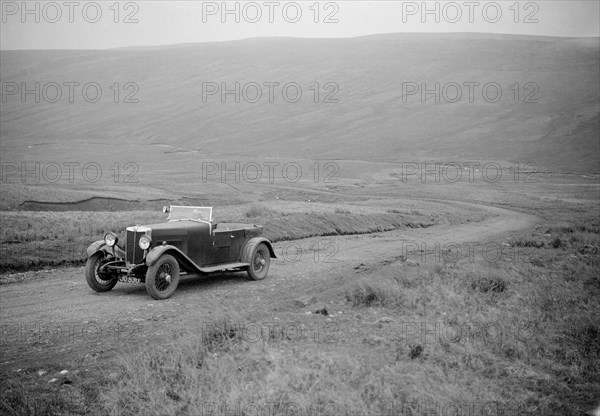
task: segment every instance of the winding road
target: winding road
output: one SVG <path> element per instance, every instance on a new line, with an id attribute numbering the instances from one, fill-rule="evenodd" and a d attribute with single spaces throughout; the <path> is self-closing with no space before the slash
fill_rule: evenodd
<path id="1" fill-rule="evenodd" d="M 179 329 L 185 330 L 220 315 L 241 316 L 250 319 L 288 309 L 294 299 L 307 295 L 318 296 L 328 290 L 333 290 L 341 277 L 355 275 L 357 265 L 368 265 L 371 271 L 402 256 L 409 257 L 414 263 L 436 261 L 435 255 L 427 256 L 415 251 L 416 247 L 432 248 L 449 244 L 475 248 L 474 255 L 478 254 L 476 242 L 493 242 L 500 246 L 516 233 L 532 227 L 538 220 L 532 215 L 493 206 L 463 202 L 447 201 L 457 209 L 476 207 L 485 213 L 483 220 L 425 228 L 405 229 L 372 234 L 311 238 L 273 244 L 279 258 L 272 261 L 269 276 L 263 281 L 249 281 L 244 273 L 219 274 L 207 277 L 183 276 L 173 298 L 161 301 L 152 300 L 147 294 L 144 285 L 119 283 L 111 292 L 94 293 L 85 282 L 83 267 L 65 268 L 27 272 L 23 281 L 0 286 L 1 337 L 0 342 L 0 370 L 31 367 L 43 362 L 52 362 L 64 356 L 82 360 L 118 348 L 121 343 L 142 342 L 155 335 Z"/>

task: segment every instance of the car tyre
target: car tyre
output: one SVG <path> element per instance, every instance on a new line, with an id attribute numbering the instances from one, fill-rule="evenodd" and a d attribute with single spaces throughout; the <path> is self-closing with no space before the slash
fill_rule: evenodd
<path id="1" fill-rule="evenodd" d="M 87 258 L 85 269 L 86 280 L 89 286 L 96 292 L 102 292 L 109 291 L 118 283 L 118 277 L 113 274 L 105 272 L 100 272 L 100 267 L 109 261 L 102 252 L 98 252 Z"/>
<path id="2" fill-rule="evenodd" d="M 153 299 L 166 299 L 172 296 L 176 290 L 180 279 L 180 268 L 178 262 L 173 256 L 167 254 L 162 256 L 151 266 L 147 269 L 145 283 L 147 292 Z"/>
<path id="3" fill-rule="evenodd" d="M 246 254 L 250 254 L 245 260 L 250 263 L 247 272 L 249 277 L 254 280 L 262 280 L 267 276 L 270 265 L 270 252 L 266 244 L 262 242 L 253 242 L 251 241 L 246 248 Z"/>

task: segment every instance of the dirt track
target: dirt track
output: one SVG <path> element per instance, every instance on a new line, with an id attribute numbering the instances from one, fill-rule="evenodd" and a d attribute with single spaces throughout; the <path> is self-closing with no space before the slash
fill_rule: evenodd
<path id="1" fill-rule="evenodd" d="M 502 244 L 515 232 L 529 228 L 538 220 L 533 216 L 501 208 L 479 205 L 486 214 L 484 220 L 457 225 L 442 225 L 428 228 L 399 230 L 377 234 L 313 238 L 274 244 L 276 252 L 280 258 L 273 261 L 267 280 L 250 282 L 242 273 L 217 275 L 206 278 L 190 276 L 182 278 L 176 294 L 168 300 L 156 301 L 149 298 L 143 285 L 119 284 L 108 293 L 94 293 L 86 284 L 82 267 L 29 272 L 24 282 L 0 285 L 2 328 L 0 370 L 34 367 L 67 354 L 74 359 L 107 352 L 119 346 L 114 340 L 124 341 L 137 340 L 179 329 L 184 330 L 221 314 L 243 315 L 245 319 L 290 309 L 293 299 L 307 294 L 316 295 L 334 287 L 337 278 L 354 273 L 353 268 L 362 263 L 374 268 L 405 253 L 402 248 L 409 244 L 418 243 L 433 248 L 435 244 L 493 241 Z M 457 209 L 474 204 L 451 202 Z M 115 330 L 114 322 L 119 323 L 119 334 Z M 414 255 L 414 260 L 420 262 L 419 255 Z M 287 256 L 281 255 L 287 249 Z M 427 261 L 434 261 L 431 255 Z"/>

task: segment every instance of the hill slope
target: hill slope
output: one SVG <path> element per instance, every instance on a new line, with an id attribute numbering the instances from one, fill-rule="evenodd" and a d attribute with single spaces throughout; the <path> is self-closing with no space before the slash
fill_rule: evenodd
<path id="1" fill-rule="evenodd" d="M 201 154 L 241 154 L 249 156 L 346 158 L 373 161 L 406 161 L 412 158 L 438 158 L 448 161 L 491 160 L 534 162 L 553 171 L 599 171 L 599 54 L 598 39 L 561 38 L 470 34 L 443 35 L 427 34 L 399 34 L 346 39 L 303 39 L 277 38 L 151 48 L 98 51 L 2 51 L 1 57 L 2 82 L 44 87 L 53 81 L 61 85 L 63 97 L 55 103 L 47 102 L 56 96 L 52 86 L 41 92 L 40 103 L 34 103 L 35 96 L 3 95 L 0 129 L 3 161 L 41 158 L 62 160 L 75 152 L 118 155 L 157 154 L 169 161 L 164 145 L 196 150 Z M 202 98 L 203 82 L 219 88 L 224 81 L 229 88 L 240 82 L 240 103 L 231 94 L 223 104 L 219 93 Z M 403 95 L 403 85 L 432 88 L 440 82 L 439 104 L 431 94 L 423 104 L 419 94 Z M 96 81 L 104 93 L 97 103 L 88 103 L 82 98 L 81 85 Z M 295 81 L 302 90 L 302 97 L 294 103 L 285 101 L 280 85 Z M 134 97 L 139 103 L 122 103 L 135 86 L 124 87 L 130 81 L 139 88 Z M 491 87 L 484 98 L 481 87 L 495 82 L 503 94 L 495 103 L 496 88 Z M 74 103 L 69 103 L 67 82 L 80 82 L 74 89 Z M 252 104 L 257 91 L 250 82 L 263 86 L 261 99 Z M 114 103 L 114 92 L 108 87 L 119 82 L 119 103 Z M 269 102 L 268 82 L 281 83 L 274 88 L 273 102 Z M 455 103 L 448 102 L 456 96 L 458 84 L 463 96 Z M 324 103 L 325 98 L 339 86 L 339 90 L 329 98 L 340 102 Z M 311 85 L 319 83 L 317 103 Z M 294 100 L 295 89 L 291 87 L 287 99 Z M 473 85 L 473 97 L 470 101 L 468 85 Z"/>

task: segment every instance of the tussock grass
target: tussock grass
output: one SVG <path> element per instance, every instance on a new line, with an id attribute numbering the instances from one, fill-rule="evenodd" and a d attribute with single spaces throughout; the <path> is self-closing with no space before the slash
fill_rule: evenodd
<path id="1" fill-rule="evenodd" d="M 511 246 L 516 247 L 527 247 L 540 248 L 544 246 L 544 242 L 539 240 L 534 239 L 525 237 L 521 237 L 521 238 L 515 240 L 511 242 Z"/>
<path id="2" fill-rule="evenodd" d="M 356 283 L 346 290 L 345 295 L 347 300 L 355 306 L 364 306 L 368 307 L 375 306 L 387 306 L 391 307 L 403 304 L 403 297 L 400 287 L 397 282 L 390 279 L 380 279 L 368 280 L 364 279 Z"/>
<path id="3" fill-rule="evenodd" d="M 599 258 L 588 251 L 581 251 L 597 237 L 592 228 L 582 232 L 579 227 L 568 234 L 575 237 L 581 233 L 585 238 L 570 239 L 567 234 L 560 234 L 566 244 L 557 248 L 548 243 L 544 248 L 528 251 L 533 257 L 523 257 L 517 263 L 508 259 L 493 264 L 461 262 L 449 266 L 440 264 L 415 266 L 407 266 L 400 262 L 392 263 L 383 268 L 367 268 L 372 271 L 357 282 L 349 281 L 343 292 L 346 300 L 356 308 L 370 306 L 400 322 L 399 326 L 383 326 L 380 333 L 389 340 L 394 332 L 402 343 L 396 350 L 397 360 L 413 360 L 419 373 L 436 374 L 443 381 L 438 385 L 448 386 L 452 377 L 465 377 L 499 405 L 488 414 L 545 414 L 576 415 L 591 411 L 597 404 L 600 381 L 600 325 L 595 317 L 600 314 L 600 306 L 596 300 L 600 294 L 597 274 Z M 382 281 L 386 278 L 394 279 L 398 283 L 404 302 L 393 307 L 385 306 L 379 300 L 380 290 L 356 289 L 362 287 L 362 282 Z M 517 236 L 517 241 L 543 241 L 543 235 Z M 438 395 L 435 401 L 444 401 L 443 397 L 457 397 L 446 392 Z M 414 380 L 421 389 L 427 384 L 422 380 Z M 530 267 L 533 262 L 543 264 L 543 268 Z"/>
<path id="4" fill-rule="evenodd" d="M 293 347 L 290 352 L 262 344 L 243 345 L 225 355 L 206 354 L 197 338 L 186 337 L 184 341 L 162 344 L 149 354 L 146 349 L 122 356 L 118 367 L 119 375 L 118 382 L 101 394 L 101 409 L 109 414 L 132 415 L 146 414 L 177 415 L 266 414 L 277 416 L 300 414 L 319 408 L 321 412 L 349 408 L 362 409 L 360 397 L 352 397 L 353 388 L 369 370 L 348 359 L 333 358 L 330 354 L 306 351 Z M 302 413 L 292 413 L 300 408 Z M 337 377 L 344 373 L 342 381 Z"/>
<path id="5" fill-rule="evenodd" d="M 253 204 L 244 214 L 246 218 L 254 219 L 259 218 L 264 218 L 275 213 L 275 211 L 269 208 L 263 204 Z"/>
<path id="6" fill-rule="evenodd" d="M 525 259 L 519 262 L 501 260 L 496 264 L 472 263 L 408 265 L 399 258 L 375 263 L 340 276 L 335 286 L 319 297 L 327 305 L 341 303 L 348 309 L 328 322 L 337 326 L 336 343 L 316 343 L 312 336 L 288 341 L 275 333 L 278 342 L 245 342 L 233 322 L 243 321 L 244 317 L 219 316 L 200 332 L 191 329 L 122 351 L 113 366 L 92 379 L 99 384 L 84 394 L 92 414 L 126 415 L 149 414 L 173 415 L 190 414 L 266 414 L 280 416 L 295 414 L 332 414 L 347 415 L 424 414 L 424 410 L 454 404 L 463 410 L 468 403 L 476 405 L 472 414 L 565 415 L 585 414 L 597 405 L 600 376 L 600 326 L 595 318 L 600 312 L 600 288 L 586 283 L 597 274 L 597 262 L 592 254 L 579 254 L 578 243 L 557 250 L 548 246 L 535 252 L 557 259 L 542 269 L 534 267 Z M 265 323 L 275 316 L 295 322 L 314 323 L 311 319 L 330 319 L 291 311 L 283 316 L 279 304 L 265 310 Z M 34 401 L 35 392 L 26 392 L 19 402 Z M 57 402 L 57 414 L 65 413 Z"/>
<path id="7" fill-rule="evenodd" d="M 562 238 L 557 236 L 552 239 L 551 243 L 550 243 L 553 248 L 560 248 L 565 246 L 565 243 Z"/>
<path id="8" fill-rule="evenodd" d="M 600 226 L 591 223 L 581 222 L 575 222 L 573 223 L 562 223 L 548 228 L 547 233 L 551 235 L 550 245 L 554 248 L 564 248 L 574 246 L 579 246 L 580 251 L 583 250 L 599 252 L 600 246 Z"/>
<path id="9" fill-rule="evenodd" d="M 207 351 L 212 353 L 222 351 L 229 351 L 233 349 L 233 347 L 241 342 L 247 334 L 243 334 L 243 329 L 232 321 L 229 317 L 220 317 L 211 322 L 206 324 L 202 327 L 201 334 L 200 345 Z"/>
<path id="10" fill-rule="evenodd" d="M 288 415 L 296 409 L 301 409 L 302 413 L 319 408 L 321 413 L 325 410 L 353 408 L 363 409 L 360 398 L 350 398 L 354 384 L 360 383 L 369 370 L 350 359 L 341 359 L 337 354 L 291 343 L 285 349 L 268 341 L 252 342 L 238 342 L 233 318 L 226 316 L 216 319 L 204 327 L 201 333 L 191 331 L 174 335 L 169 341 L 150 346 L 143 346 L 121 354 L 114 370 L 118 375 L 116 382 L 106 386 L 99 394 L 100 413 L 125 415 L 152 414 L 170 415 L 189 414 L 250 414 Z M 339 373 L 344 375 L 342 381 L 338 377 Z"/>
<path id="11" fill-rule="evenodd" d="M 494 293 L 501 293 L 505 291 L 508 286 L 508 282 L 504 278 L 498 277 L 489 277 L 479 277 L 472 279 L 471 287 L 474 291 L 478 291 L 485 294 L 493 292 Z"/>
<path id="12" fill-rule="evenodd" d="M 0 399 L 0 414 L 15 416 L 46 416 L 68 414 L 73 410 L 73 404 L 68 398 L 61 394 L 47 394 L 44 400 L 39 400 L 41 394 L 32 395 L 26 386 L 19 384 L 16 386 L 10 386 Z"/>
<path id="13" fill-rule="evenodd" d="M 591 374 L 600 372 L 600 322 L 590 320 L 591 317 L 585 317 L 577 320 L 570 325 L 567 330 L 566 333 L 570 338 L 571 343 L 575 346 L 582 359 L 593 365 L 589 369 Z"/>
<path id="14" fill-rule="evenodd" d="M 600 231 L 598 226 L 580 222 L 574 223 L 564 223 L 547 228 L 544 236 L 521 236 L 511 241 L 511 246 L 516 247 L 524 247 L 541 248 L 547 246 L 555 248 L 559 248 L 578 243 L 583 243 L 593 245 L 597 245 L 600 241 Z"/>
<path id="15" fill-rule="evenodd" d="M 552 234 L 571 233 L 579 232 L 586 233 L 593 233 L 597 234 L 600 233 L 600 228 L 596 225 L 591 224 L 582 222 L 577 222 L 573 223 L 561 223 L 553 226 L 549 228 L 547 232 Z"/>

